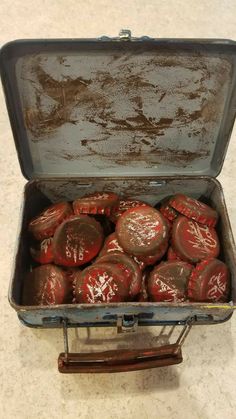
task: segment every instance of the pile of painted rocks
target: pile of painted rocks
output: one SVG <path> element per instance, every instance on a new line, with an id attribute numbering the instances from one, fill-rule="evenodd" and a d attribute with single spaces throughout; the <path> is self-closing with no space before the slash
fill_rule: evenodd
<path id="1" fill-rule="evenodd" d="M 182 194 L 172 196 L 159 203 L 155 207 L 138 200 L 120 198 L 115 193 L 105 192 L 97 192 L 75 200 L 73 203 L 63 202 L 52 205 L 30 221 L 28 228 L 29 236 L 29 248 L 32 260 L 31 270 L 24 279 L 22 305 L 43 305 L 77 303 L 113 303 L 130 301 L 145 302 L 168 302 L 177 303 L 186 301 L 197 302 L 225 302 L 229 300 L 230 290 L 230 276 L 228 268 L 224 262 L 219 259 L 220 249 L 219 239 L 215 229 L 218 219 L 218 214 L 213 208 L 195 199 Z"/>

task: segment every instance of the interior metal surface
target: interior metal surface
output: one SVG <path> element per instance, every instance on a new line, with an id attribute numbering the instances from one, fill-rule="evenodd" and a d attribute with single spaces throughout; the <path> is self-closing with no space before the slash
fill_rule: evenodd
<path id="1" fill-rule="evenodd" d="M 143 179 L 131 178 L 109 178 L 105 179 L 87 178 L 85 183 L 83 178 L 62 180 L 58 179 L 41 180 L 29 182 L 26 186 L 22 221 L 16 258 L 14 274 L 9 293 L 10 302 L 18 312 L 21 318 L 26 324 L 34 326 L 43 326 L 43 318 L 53 319 L 66 317 L 70 325 L 102 325 L 114 323 L 117 316 L 125 314 L 133 314 L 138 315 L 142 324 L 150 325 L 165 322 L 170 322 L 174 323 L 184 321 L 190 316 L 196 315 L 201 316 L 211 316 L 212 321 L 218 322 L 227 319 L 232 311 L 232 306 L 236 301 L 236 278 L 235 271 L 236 261 L 234 243 L 221 187 L 216 180 L 206 177 L 196 178 L 192 177 L 184 178 L 172 178 L 148 177 Z M 188 194 L 209 203 L 216 208 L 220 215 L 220 221 L 218 225 L 218 231 L 222 249 L 220 258 L 227 263 L 231 271 L 232 287 L 231 302 L 227 304 L 217 304 L 183 303 L 179 304 L 157 303 L 126 303 L 98 305 L 67 305 L 47 307 L 22 307 L 21 302 L 21 295 L 24 276 L 29 271 L 31 262 L 28 247 L 27 225 L 30 219 L 49 204 L 63 200 L 72 200 L 85 194 L 97 190 L 115 191 L 124 197 L 142 199 L 154 205 L 165 197 L 179 192 Z"/>
<path id="2" fill-rule="evenodd" d="M 29 178 L 96 176 L 131 176 L 208 175 L 215 176 L 221 169 L 235 115 L 235 60 L 236 44 L 228 41 L 159 40 L 122 42 L 118 41 L 78 41 L 72 40 L 48 41 L 20 41 L 6 45 L 1 54 L 1 67 L 9 114 L 23 173 Z"/>

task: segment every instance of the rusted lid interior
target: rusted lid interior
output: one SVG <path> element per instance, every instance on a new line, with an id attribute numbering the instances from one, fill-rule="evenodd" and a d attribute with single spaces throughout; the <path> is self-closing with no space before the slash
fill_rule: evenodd
<path id="1" fill-rule="evenodd" d="M 217 175 L 221 169 L 235 115 L 235 43 L 226 41 L 199 41 L 167 40 L 122 42 L 118 41 L 96 41 L 63 40 L 59 41 L 17 41 L 4 46 L 1 55 L 1 69 L 11 123 L 23 173 L 27 178 L 68 176 L 181 175 Z"/>

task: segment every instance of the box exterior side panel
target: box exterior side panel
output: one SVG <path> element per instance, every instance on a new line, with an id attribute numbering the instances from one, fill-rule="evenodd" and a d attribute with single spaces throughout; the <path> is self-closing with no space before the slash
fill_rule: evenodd
<path id="1" fill-rule="evenodd" d="M 85 184 L 83 179 L 46 180 L 30 182 L 26 185 L 23 210 L 23 215 L 14 269 L 14 273 L 9 292 L 9 298 L 11 305 L 15 308 L 23 322 L 34 327 L 51 326 L 59 326 L 62 318 L 68 319 L 69 324 L 82 326 L 115 324 L 118 316 L 127 315 L 133 315 L 138 316 L 139 322 L 146 325 L 184 322 L 190 317 L 196 316 L 201 321 L 209 323 L 225 321 L 232 313 L 235 300 L 236 276 L 235 271 L 236 263 L 234 243 L 223 195 L 221 187 L 216 180 L 207 177 L 197 178 L 191 177 L 171 178 L 149 177 L 147 178 L 108 178 L 104 179 L 88 178 Z M 232 299 L 230 303 L 221 305 L 213 304 L 185 304 L 121 303 L 114 305 L 101 305 L 91 306 L 73 305 L 50 307 L 23 307 L 20 303 L 24 277 L 31 267 L 30 257 L 28 247 L 27 225 L 30 218 L 51 202 L 56 202 L 62 200 L 72 200 L 94 190 L 116 190 L 121 196 L 142 199 L 153 205 L 165 197 L 178 192 L 182 192 L 211 203 L 212 206 L 216 208 L 220 215 L 220 220 L 218 231 L 220 237 L 222 250 L 221 257 L 229 266 L 231 271 L 232 291 Z"/>

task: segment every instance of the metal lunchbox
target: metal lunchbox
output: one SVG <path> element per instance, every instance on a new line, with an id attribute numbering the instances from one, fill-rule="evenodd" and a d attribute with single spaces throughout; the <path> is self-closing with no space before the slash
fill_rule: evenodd
<path id="1" fill-rule="evenodd" d="M 15 260 L 14 271 L 9 290 L 9 301 L 23 324 L 32 327 L 60 327 L 64 329 L 65 352 L 59 355 L 59 372 L 110 372 L 127 371 L 174 364 L 182 362 L 181 345 L 192 325 L 209 324 L 224 322 L 231 317 L 236 303 L 236 260 L 235 247 L 222 189 L 216 178 L 222 167 L 235 117 L 236 107 L 236 42 L 225 40 L 132 38 L 129 30 L 123 30 L 117 38 L 42 40 L 21 40 L 8 43 L 2 48 L 0 58 L 1 75 L 10 120 L 22 173 L 28 181 L 25 185 L 20 229 Z M 73 304 L 50 306 L 22 306 L 21 301 L 23 279 L 31 264 L 27 242 L 27 225 L 30 219 L 49 204 L 64 200 L 70 201 L 87 193 L 104 190 L 114 191 L 122 196 L 141 199 L 153 204 L 174 193 L 182 192 L 210 203 L 220 213 L 220 221 L 217 228 L 221 243 L 221 259 L 227 263 L 231 272 L 231 299 L 229 303 L 170 303 L 136 302 L 109 304 Z M 183 329 L 176 343 L 160 347 L 80 354 L 68 352 L 67 327 L 117 326 L 119 331 L 133 330 L 138 325 L 183 325 Z"/>

